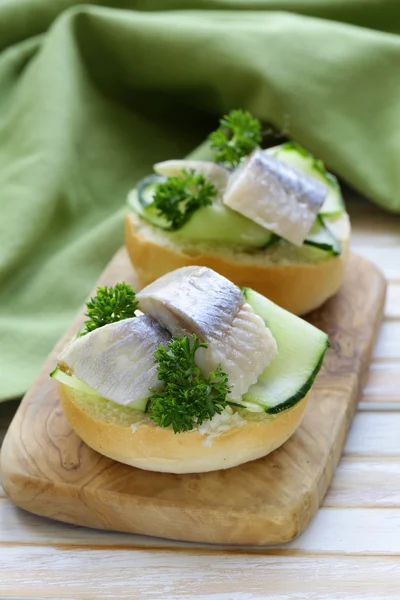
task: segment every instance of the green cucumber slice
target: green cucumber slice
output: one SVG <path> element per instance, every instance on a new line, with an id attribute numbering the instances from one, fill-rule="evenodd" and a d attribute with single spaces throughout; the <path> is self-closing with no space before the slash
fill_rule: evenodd
<path id="1" fill-rule="evenodd" d="M 54 379 L 55 379 L 61 383 L 66 385 L 71 388 L 81 392 L 99 397 L 101 397 L 98 393 L 74 375 L 68 375 L 57 366 L 56 369 L 49 375 Z"/>
<path id="2" fill-rule="evenodd" d="M 168 223 L 163 217 L 159 215 L 157 211 L 152 204 L 156 186 L 160 183 L 166 181 L 166 177 L 155 174 L 142 178 L 137 187 L 137 199 L 139 204 L 138 208 L 140 211 L 142 216 L 152 224 L 157 227 L 167 230 L 169 229 Z"/>
<path id="3" fill-rule="evenodd" d="M 183 239 L 198 242 L 242 245 L 260 248 L 265 248 L 278 240 L 278 236 L 229 208 L 219 202 L 215 202 L 210 206 L 202 207 L 193 214 L 187 223 L 175 232 L 168 231 L 168 235 L 176 239 Z M 137 189 L 130 192 L 128 198 L 128 204 L 134 212 L 151 224 L 164 230 L 168 229 L 166 222 L 152 209 L 151 200 L 156 186 L 159 182 L 158 175 L 146 178 L 140 182 Z"/>
<path id="4" fill-rule="evenodd" d="M 144 178 L 139 182 L 137 187 L 138 193 L 138 197 L 140 202 L 144 208 L 148 208 L 152 204 L 153 200 L 154 192 L 156 186 L 160 183 L 165 182 L 167 178 L 163 176 L 157 174 L 153 174 Z"/>
<path id="5" fill-rule="evenodd" d="M 267 149 L 266 152 L 305 174 L 310 176 L 324 183 L 328 188 L 328 194 L 324 203 L 319 213 L 322 216 L 338 216 L 344 212 L 345 208 L 344 202 L 338 182 L 334 175 L 326 171 L 324 164 L 321 160 L 317 159 L 310 153 L 295 142 L 290 141 L 278 146 Z"/>
<path id="6" fill-rule="evenodd" d="M 146 409 L 148 401 L 148 397 L 127 405 L 126 406 L 122 406 L 100 395 L 88 385 L 74 375 L 71 376 L 62 371 L 59 367 L 57 367 L 50 375 L 52 378 L 65 385 L 80 392 L 94 396 L 101 400 L 105 400 L 114 406 L 123 409 L 123 410 L 129 408 L 137 411 L 146 412 Z"/>
<path id="7" fill-rule="evenodd" d="M 340 255 L 341 253 L 341 245 L 339 241 L 325 224 L 322 217 L 318 216 L 310 232 L 304 241 L 304 245 L 313 246 L 326 251 L 335 256 Z"/>
<path id="8" fill-rule="evenodd" d="M 271 331 L 277 343 L 278 349 L 278 355 L 260 376 L 257 383 L 253 385 L 243 397 L 243 405 L 247 402 L 260 405 L 268 413 L 278 413 L 291 407 L 301 400 L 309 391 L 322 364 L 329 342 L 327 335 L 309 323 L 285 310 L 251 289 L 245 288 L 243 292 L 246 299 L 253 309 L 264 321 Z"/>

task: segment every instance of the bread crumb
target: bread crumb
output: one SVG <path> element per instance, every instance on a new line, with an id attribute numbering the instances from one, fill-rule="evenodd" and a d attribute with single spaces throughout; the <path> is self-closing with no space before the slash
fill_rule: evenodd
<path id="1" fill-rule="evenodd" d="M 236 427 L 244 426 L 247 422 L 238 412 L 234 412 L 230 406 L 226 406 L 220 414 L 215 414 L 212 418 L 202 423 L 198 428 L 200 435 L 207 436 L 202 445 L 206 447 L 211 447 L 212 445 L 213 439 L 222 433 Z"/>

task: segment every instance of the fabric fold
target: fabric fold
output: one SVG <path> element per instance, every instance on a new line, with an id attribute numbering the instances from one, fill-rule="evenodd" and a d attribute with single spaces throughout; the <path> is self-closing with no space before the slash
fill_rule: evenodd
<path id="1" fill-rule="evenodd" d="M 400 5 L 392 1 L 266 1 L 241 2 L 228 0 L 106 2 L 81 5 L 71 0 L 3 0 L 0 5 L 0 180 L 1 199 L 0 238 L 0 400 L 23 395 L 53 345 L 91 289 L 100 272 L 123 241 L 123 217 L 127 191 L 160 160 L 185 157 L 203 141 L 222 113 L 234 108 L 247 108 L 266 123 L 271 123 L 326 162 L 329 168 L 371 201 L 392 212 L 400 212 L 400 128 L 400 37 Z"/>

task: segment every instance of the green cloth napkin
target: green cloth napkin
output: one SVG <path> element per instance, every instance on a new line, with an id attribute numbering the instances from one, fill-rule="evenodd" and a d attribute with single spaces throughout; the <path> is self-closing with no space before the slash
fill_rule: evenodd
<path id="1" fill-rule="evenodd" d="M 393 212 L 400 211 L 400 30 L 400 3 L 396 0 L 294 0 L 290 1 L 176 0 L 103 2 L 80 5 L 72 0 L 0 0 L 0 400 L 21 396 L 30 385 L 45 358 L 85 298 L 106 263 L 123 242 L 122 220 L 127 192 L 158 160 L 185 156 L 203 140 L 224 111 L 239 107 L 249 109 L 259 118 L 273 123 L 322 159 L 347 182 L 373 201 Z"/>

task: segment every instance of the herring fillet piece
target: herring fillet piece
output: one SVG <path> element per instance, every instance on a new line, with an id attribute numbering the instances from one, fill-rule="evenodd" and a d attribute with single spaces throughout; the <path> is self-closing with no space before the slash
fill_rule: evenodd
<path id="1" fill-rule="evenodd" d="M 124 406 L 141 400 L 150 396 L 150 390 L 156 387 L 158 382 L 157 366 L 153 354 L 160 344 L 167 346 L 172 336 L 150 316 L 144 315 L 126 319 L 106 325 L 75 339 L 58 357 L 58 362 L 62 369 L 66 366 L 77 377 L 105 398 Z"/>
<path id="2" fill-rule="evenodd" d="M 228 183 L 229 173 L 226 169 L 210 161 L 200 161 L 176 159 L 173 159 L 157 163 L 153 166 L 155 173 L 168 177 L 182 177 L 182 171 L 185 170 L 187 171 L 194 170 L 196 174 L 202 174 L 208 182 L 213 183 L 218 192 L 222 193 L 225 189 Z"/>
<path id="3" fill-rule="evenodd" d="M 327 186 L 270 155 L 261 150 L 255 150 L 243 164 L 231 175 L 223 199 L 224 204 L 292 243 L 300 247 L 307 236 L 326 197 L 328 192 Z"/>
<path id="4" fill-rule="evenodd" d="M 152 316 L 175 336 L 196 334 L 199 339 L 208 343 L 208 348 L 200 348 L 196 353 L 196 362 L 206 377 L 220 364 L 223 371 L 228 374 L 231 390 L 230 399 L 239 400 L 257 380 L 265 368 L 277 354 L 277 346 L 274 338 L 262 319 L 256 315 L 238 288 L 226 278 L 206 267 L 189 266 L 181 268 L 165 275 L 143 289 L 136 295 L 141 310 Z"/>

